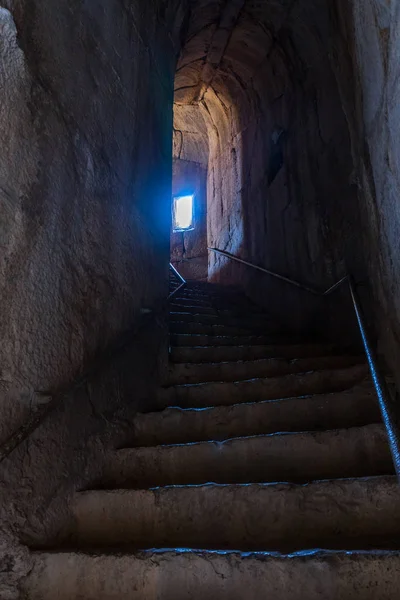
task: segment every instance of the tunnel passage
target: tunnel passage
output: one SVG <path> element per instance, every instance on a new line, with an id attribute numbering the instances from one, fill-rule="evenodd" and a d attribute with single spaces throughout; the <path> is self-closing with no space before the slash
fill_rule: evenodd
<path id="1" fill-rule="evenodd" d="M 318 0 L 267 2 L 237 0 L 229 2 L 199 2 L 195 6 L 175 79 L 174 129 L 174 193 L 180 193 L 180 180 L 197 182 L 191 187 L 202 188 L 202 228 L 183 236 L 179 252 L 194 259 L 201 254 L 203 279 L 205 275 L 205 247 L 215 247 L 292 278 L 323 288 L 339 277 L 345 260 L 357 263 L 359 252 L 351 224 L 357 220 L 356 191 L 350 184 L 352 165 L 349 134 L 329 51 L 332 15 L 328 6 Z M 292 291 L 210 251 L 208 258 L 208 277 L 210 281 L 243 285 L 248 293 L 270 308 L 295 315 L 299 303 L 307 306 L 309 299 L 297 298 Z M 207 219 L 204 214 L 204 178 L 207 178 Z M 173 243 L 173 258 L 178 256 L 177 245 Z M 205 219 L 207 223 L 207 241 L 205 237 Z"/>

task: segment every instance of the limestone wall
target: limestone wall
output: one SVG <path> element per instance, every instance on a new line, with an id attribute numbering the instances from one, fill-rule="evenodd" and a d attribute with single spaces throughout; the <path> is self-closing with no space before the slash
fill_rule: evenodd
<path id="1" fill-rule="evenodd" d="M 71 382 L 88 363 L 124 331 L 133 326 L 142 308 L 156 306 L 167 293 L 170 217 L 172 120 L 172 85 L 186 3 L 179 0 L 147 2 L 91 2 L 40 0 L 7 0 L 0 10 L 0 141 L 2 149 L 0 160 L 0 443 L 22 423 L 38 400 L 37 392 L 51 393 Z"/>
<path id="2" fill-rule="evenodd" d="M 28 421 L 37 408 L 57 397 L 48 418 L 0 464 L 0 598 L 18 599 L 17 582 L 30 569 L 29 556 L 17 541 L 45 540 L 53 526 L 60 527 L 68 496 L 95 476 L 105 452 L 120 443 L 137 409 L 149 409 L 155 395 L 167 349 L 165 318 L 149 319 L 145 330 L 138 329 L 143 309 L 158 308 L 167 295 L 171 211 L 173 83 L 182 27 L 186 18 L 187 2 L 182 0 L 91 1 L 71 0 L 4 0 L 0 14 L 0 445 Z M 126 331 L 124 351 L 115 357 L 106 352 Z M 94 366 L 98 367 L 77 388 L 69 389 L 81 374 Z M 70 390 L 58 397 L 58 391 Z"/>
<path id="3" fill-rule="evenodd" d="M 400 48 L 400 7 L 398 2 L 389 0 L 349 0 L 345 2 L 337 2 L 333 15 L 335 19 L 336 33 L 333 39 L 336 74 L 350 131 L 354 169 L 354 179 L 357 185 L 360 211 L 358 233 L 361 239 L 366 265 L 366 283 L 373 297 L 372 313 L 380 348 L 397 380 L 400 389 L 398 366 L 400 358 L 400 224 L 400 106 L 399 102 L 400 82 L 398 75 Z"/>

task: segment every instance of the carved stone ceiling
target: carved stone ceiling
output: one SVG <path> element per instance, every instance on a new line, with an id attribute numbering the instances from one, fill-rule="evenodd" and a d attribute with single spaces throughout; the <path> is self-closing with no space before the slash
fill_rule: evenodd
<path id="1" fill-rule="evenodd" d="M 243 78 L 250 77 L 259 64 L 264 60 L 270 49 L 274 35 L 288 17 L 294 0 L 197 0 L 192 2 L 192 11 L 185 45 L 178 64 L 175 85 L 175 103 L 180 104 L 197 104 L 203 98 L 206 91 L 213 83 L 218 70 L 236 73 Z"/>

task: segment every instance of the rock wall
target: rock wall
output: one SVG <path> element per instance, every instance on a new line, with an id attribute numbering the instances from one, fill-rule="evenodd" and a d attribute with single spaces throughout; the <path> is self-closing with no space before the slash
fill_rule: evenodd
<path id="1" fill-rule="evenodd" d="M 166 296 L 170 222 L 172 120 L 172 85 L 186 3 L 180 0 L 124 3 L 114 0 L 109 3 L 42 0 L 7 0 L 0 11 L 0 95 L 0 137 L 2 149 L 0 161 L 0 342 L 0 443 L 24 421 L 39 399 L 38 392 L 52 393 L 70 383 L 93 358 L 123 332 L 133 326 L 142 309 L 157 305 Z"/>
<path id="2" fill-rule="evenodd" d="M 398 2 L 390 0 L 348 0 L 344 2 L 337 2 L 332 13 L 335 23 L 333 42 L 336 74 L 351 136 L 354 176 L 358 191 L 359 221 L 357 232 L 362 242 L 362 250 L 366 266 L 366 282 L 372 294 L 372 319 L 379 342 L 379 347 L 396 379 L 400 390 L 400 377 L 397 369 L 400 359 L 400 174 L 400 107 L 399 103 L 400 85 L 399 72 L 400 34 L 400 8 Z"/>
<path id="3" fill-rule="evenodd" d="M 144 332 L 138 329 L 144 309 L 158 308 L 168 294 L 168 272 L 171 213 L 173 80 L 187 6 L 186 0 L 84 2 L 77 0 L 5 0 L 0 9 L 0 267 L 0 446 L 45 403 L 52 401 L 50 415 L 0 464 L 0 597 L 8 600 L 19 598 L 15 582 L 30 566 L 25 550 L 12 545 L 24 532 L 27 540 L 45 539 L 74 489 L 93 477 L 106 450 L 115 445 L 138 409 L 151 408 L 167 351 L 165 319 L 154 319 Z M 128 331 L 125 352 L 114 357 L 106 351 Z M 93 365 L 100 367 L 73 389 L 69 386 Z"/>

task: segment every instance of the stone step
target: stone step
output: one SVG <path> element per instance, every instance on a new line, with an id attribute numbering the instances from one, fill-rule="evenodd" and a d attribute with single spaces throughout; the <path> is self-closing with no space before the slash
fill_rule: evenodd
<path id="1" fill-rule="evenodd" d="M 197 281 L 193 282 L 188 282 L 185 288 L 189 290 L 212 291 L 226 293 L 230 293 L 242 295 L 243 293 L 243 288 L 237 285 L 226 285 L 222 284 L 205 282 L 201 281 Z"/>
<path id="2" fill-rule="evenodd" d="M 179 299 L 175 296 L 170 306 L 171 310 L 177 306 L 182 307 L 189 309 L 195 308 L 198 309 L 204 308 L 209 309 L 214 311 L 215 309 L 210 301 L 187 298 L 179 298 Z"/>
<path id="3" fill-rule="evenodd" d="M 336 349 L 333 345 L 325 344 L 278 344 L 274 344 L 250 346 L 248 345 L 226 346 L 179 346 L 171 348 L 171 359 L 177 363 L 205 363 L 254 360 L 270 358 L 302 358 L 309 357 L 324 356 L 337 353 Z"/>
<path id="4" fill-rule="evenodd" d="M 253 312 L 256 310 L 262 310 L 250 301 L 245 296 L 241 296 L 229 294 L 230 295 L 211 294 L 191 293 L 187 293 L 180 291 L 174 296 L 173 301 L 178 304 L 183 301 L 206 302 L 214 306 L 218 306 L 222 309 L 234 309 L 238 307 L 248 312 Z"/>
<path id="5" fill-rule="evenodd" d="M 221 483 L 237 483 L 283 481 L 302 483 L 313 480 L 372 476 L 395 474 L 385 429 L 382 423 L 363 427 L 317 432 L 283 433 L 230 439 L 220 442 L 213 441 L 185 444 L 123 449 L 116 452 L 108 459 L 99 486 L 104 489 L 121 488 L 143 488 L 160 486 L 202 484 L 210 482 Z"/>
<path id="6" fill-rule="evenodd" d="M 193 347 L 216 346 L 243 346 L 268 345 L 277 341 L 277 335 L 266 336 L 260 335 L 242 335 L 238 336 L 230 335 L 216 335 L 182 334 L 175 334 L 173 332 L 170 336 L 171 344 L 173 346 L 186 346 Z M 278 339 L 284 344 L 284 336 L 282 334 Z"/>
<path id="7" fill-rule="evenodd" d="M 247 299 L 244 293 L 236 289 L 204 287 L 205 288 L 195 288 L 190 286 L 186 286 L 181 289 L 180 296 L 196 296 L 215 297 L 228 300 L 231 299 Z"/>
<path id="8" fill-rule="evenodd" d="M 172 321 L 170 324 L 170 330 L 171 334 L 195 334 L 209 336 L 245 336 L 254 335 L 250 327 L 241 326 L 237 325 L 235 326 L 223 323 L 220 321 L 214 324 L 205 324 L 197 322 L 184 322 Z M 269 331 L 273 330 L 272 324 Z M 263 331 L 259 333 L 266 333 Z"/>
<path id="9" fill-rule="evenodd" d="M 251 309 L 255 306 L 253 302 L 243 294 L 234 293 L 230 292 L 226 293 L 214 292 L 205 292 L 194 290 L 189 290 L 182 288 L 176 295 L 177 298 L 186 298 L 204 300 L 208 300 L 212 302 L 217 302 L 221 304 L 231 305 L 240 304 L 247 306 Z"/>
<path id="10" fill-rule="evenodd" d="M 137 415 L 134 421 L 132 435 L 127 438 L 125 445 L 148 446 L 163 444 L 176 444 L 208 440 L 222 440 L 234 437 L 256 435 L 287 431 L 323 430 L 333 428 L 355 427 L 381 422 L 381 413 L 372 383 L 366 383 L 342 392 L 304 397 L 215 407 L 200 410 L 194 409 L 169 408 L 161 412 Z"/>
<path id="11" fill-rule="evenodd" d="M 372 477 L 374 478 L 329 480 L 300 485 L 289 483 L 268 484 L 176 486 L 141 490 L 86 491 L 75 495 L 71 508 L 73 516 L 65 539 L 70 543 L 93 547 L 169 548 L 173 547 L 211 549 L 270 550 L 289 552 L 312 548 L 343 549 L 360 549 L 385 548 L 400 536 L 400 487 L 395 477 Z"/>
<path id="12" fill-rule="evenodd" d="M 261 553 L 219 552 L 172 550 L 151 551 L 134 554 L 84 554 L 79 552 L 63 553 L 34 553 L 34 569 L 24 583 L 24 592 L 29 600 L 203 600 L 207 598 L 212 600 L 298 600 L 399 600 L 400 552 L 326 552 L 319 550 L 308 554 L 282 555 Z"/>
<path id="13" fill-rule="evenodd" d="M 187 299 L 183 299 L 179 300 L 174 298 L 169 307 L 172 313 L 179 312 L 189 314 L 208 314 L 220 317 L 226 316 L 227 317 L 245 318 L 252 320 L 267 318 L 274 320 L 268 313 L 264 312 L 258 307 L 249 307 L 240 303 L 233 304 L 229 304 L 225 302 L 220 303 L 211 301 L 207 302 Z"/>
<path id="14" fill-rule="evenodd" d="M 211 306 L 207 305 L 187 303 L 171 303 L 170 308 L 171 312 L 185 312 L 188 314 L 194 314 L 194 315 L 198 314 L 213 315 L 217 315 L 217 310 Z"/>
<path id="15" fill-rule="evenodd" d="M 241 314 L 237 311 L 219 311 L 214 314 L 206 314 L 184 311 L 170 311 L 170 323 L 180 322 L 191 323 L 199 323 L 207 325 L 213 325 L 224 324 L 234 326 L 239 326 L 264 327 L 270 325 L 274 325 L 276 321 L 267 315 L 265 314 L 255 314 L 245 315 Z"/>
<path id="16" fill-rule="evenodd" d="M 206 294 L 194 292 L 189 292 L 179 291 L 174 297 L 174 302 L 178 303 L 184 300 L 198 301 L 203 302 L 207 302 L 212 304 L 216 304 L 227 307 L 236 305 L 240 304 L 248 306 L 247 300 L 236 296 L 223 296 L 219 294 Z"/>
<path id="17" fill-rule="evenodd" d="M 182 316 L 181 320 L 194 321 L 198 320 L 203 317 L 211 319 L 215 322 L 219 322 L 221 318 L 240 320 L 244 319 L 252 323 L 265 322 L 274 322 L 275 320 L 266 313 L 244 311 L 239 308 L 218 308 L 210 305 L 208 306 L 203 305 L 179 304 L 174 303 L 170 305 L 170 313 L 172 321 L 177 314 Z"/>
<path id="18" fill-rule="evenodd" d="M 178 406 L 184 408 L 203 408 L 212 406 L 229 405 L 245 402 L 250 402 L 313 394 L 318 394 L 345 390 L 360 382 L 368 376 L 368 366 L 363 364 L 341 369 L 330 369 L 305 373 L 291 374 L 273 378 L 263 378 L 231 382 L 216 382 L 178 385 L 160 389 L 158 394 L 159 406 Z"/>
<path id="19" fill-rule="evenodd" d="M 266 359 L 261 359 L 253 361 L 239 361 L 208 363 L 174 363 L 170 365 L 168 381 L 169 385 L 219 381 L 235 381 L 259 377 L 275 377 L 286 374 L 344 367 L 365 363 L 365 356 L 326 356 L 297 359 L 278 358 Z"/>

